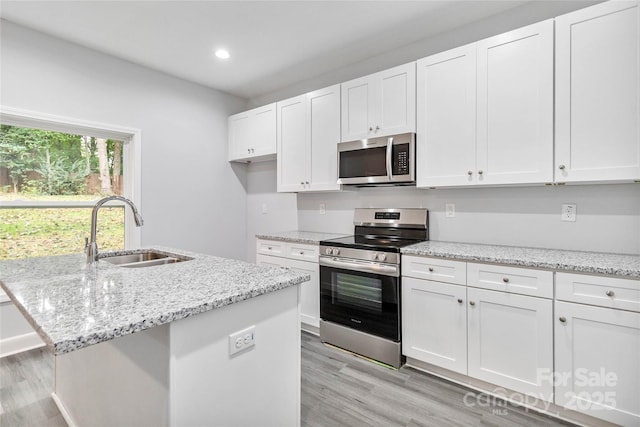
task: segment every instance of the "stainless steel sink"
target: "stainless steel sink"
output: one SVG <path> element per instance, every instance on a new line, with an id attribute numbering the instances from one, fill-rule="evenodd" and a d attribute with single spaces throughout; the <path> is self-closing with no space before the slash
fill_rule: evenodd
<path id="1" fill-rule="evenodd" d="M 122 255 L 103 253 L 99 255 L 99 259 L 121 267 L 134 268 L 148 267 L 153 266 L 188 261 L 193 258 L 175 254 L 165 253 L 149 250 L 143 251 Z"/>

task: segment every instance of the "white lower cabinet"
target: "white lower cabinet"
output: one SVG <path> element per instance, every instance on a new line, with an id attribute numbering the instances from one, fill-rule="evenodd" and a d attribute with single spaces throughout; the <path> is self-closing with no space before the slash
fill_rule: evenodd
<path id="1" fill-rule="evenodd" d="M 402 281 L 402 300 L 403 354 L 465 375 L 467 371 L 467 344 L 466 331 L 467 327 L 466 300 L 466 290 L 465 286 L 419 279 L 404 277 Z"/>
<path id="2" fill-rule="evenodd" d="M 556 301 L 555 306 L 555 404 L 625 426 L 640 426 L 640 313 L 568 302 Z"/>
<path id="3" fill-rule="evenodd" d="M 318 333 L 320 316 L 319 308 L 320 304 L 318 245 L 298 244 L 278 241 L 258 240 L 256 260 L 257 264 L 290 268 L 310 274 L 311 280 L 300 285 L 300 319 L 302 328 L 313 333 Z"/>
<path id="4" fill-rule="evenodd" d="M 470 287 L 467 288 L 468 310 L 468 375 L 521 393 L 530 394 L 545 400 L 552 400 L 553 385 L 543 373 L 551 374 L 553 370 L 553 347 L 552 300 Z"/>

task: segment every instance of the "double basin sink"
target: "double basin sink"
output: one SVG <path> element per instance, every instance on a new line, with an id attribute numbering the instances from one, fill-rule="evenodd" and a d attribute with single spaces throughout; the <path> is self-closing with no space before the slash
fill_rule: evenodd
<path id="1" fill-rule="evenodd" d="M 131 253 L 118 255 L 117 253 L 115 254 L 104 253 L 99 255 L 97 259 L 102 260 L 121 267 L 132 268 L 138 268 L 182 262 L 194 259 L 186 256 L 152 250 L 142 250 Z"/>

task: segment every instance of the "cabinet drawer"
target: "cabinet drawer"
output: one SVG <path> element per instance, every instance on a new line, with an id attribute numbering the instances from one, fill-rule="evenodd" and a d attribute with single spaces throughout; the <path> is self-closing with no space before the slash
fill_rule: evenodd
<path id="1" fill-rule="evenodd" d="M 286 247 L 285 253 L 287 258 L 297 259 L 316 262 L 318 261 L 319 246 L 315 245 L 311 245 L 294 243 L 289 243 Z"/>
<path id="2" fill-rule="evenodd" d="M 257 254 L 263 254 L 279 256 L 285 256 L 285 252 L 286 244 L 285 242 L 266 240 L 257 240 Z"/>
<path id="3" fill-rule="evenodd" d="M 640 312 L 640 280 L 584 275 L 569 273 L 556 273 L 556 299 L 599 306 Z"/>
<path id="4" fill-rule="evenodd" d="M 402 256 L 402 275 L 405 276 L 442 282 L 462 285 L 466 285 L 466 263 L 464 262 L 447 260 L 438 258 L 433 258 L 414 256 Z"/>
<path id="5" fill-rule="evenodd" d="M 540 297 L 553 299 L 553 272 L 531 269 L 473 263 L 467 263 L 467 285 L 480 288 Z"/>

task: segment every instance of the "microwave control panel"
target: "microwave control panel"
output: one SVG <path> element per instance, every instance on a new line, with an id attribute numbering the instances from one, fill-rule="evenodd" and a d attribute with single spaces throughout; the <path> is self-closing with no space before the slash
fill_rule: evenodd
<path id="1" fill-rule="evenodd" d="M 392 174 L 395 175 L 405 175 L 409 174 L 409 144 L 402 144 L 393 147 L 393 160 L 394 158 Z"/>

